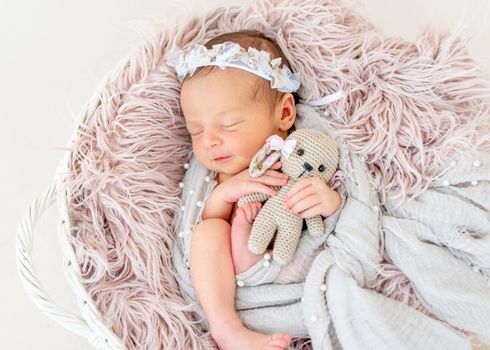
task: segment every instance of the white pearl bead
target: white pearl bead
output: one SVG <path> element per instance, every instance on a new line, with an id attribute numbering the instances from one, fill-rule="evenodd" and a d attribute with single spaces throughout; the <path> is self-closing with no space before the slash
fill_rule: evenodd
<path id="1" fill-rule="evenodd" d="M 203 203 L 202 201 L 198 201 L 196 204 L 197 207 L 202 207 Z"/>
<path id="2" fill-rule="evenodd" d="M 187 161 L 184 165 L 185 170 L 186 169 L 189 169 L 190 165 Z"/>
<path id="3" fill-rule="evenodd" d="M 379 207 L 377 206 L 372 206 L 372 209 L 376 211 L 380 210 L 379 209 Z"/>
<path id="4" fill-rule="evenodd" d="M 184 183 L 183 182 L 179 182 L 179 187 L 182 188 L 184 187 Z"/>
<path id="5" fill-rule="evenodd" d="M 240 280 L 237 280 L 236 283 L 238 287 L 243 287 L 245 285 L 244 281 Z"/>
<path id="6" fill-rule="evenodd" d="M 470 182 L 472 183 L 471 184 L 474 186 L 476 186 L 478 183 L 478 181 L 474 180 Z"/>
<path id="7" fill-rule="evenodd" d="M 473 166 L 476 167 L 480 167 L 481 163 L 479 160 L 475 160 L 473 163 Z"/>
<path id="8" fill-rule="evenodd" d="M 450 166 L 454 168 L 456 166 L 456 162 L 455 161 L 451 161 Z"/>
<path id="9" fill-rule="evenodd" d="M 185 210 L 185 206 L 183 206 L 185 205 L 181 206 L 181 210 L 184 211 Z"/>
<path id="10" fill-rule="evenodd" d="M 264 267 L 269 267 L 270 266 L 270 262 L 268 261 L 264 261 L 263 264 Z"/>
<path id="11" fill-rule="evenodd" d="M 206 182 L 210 182 L 211 181 L 211 177 L 210 176 L 206 176 L 205 179 Z"/>
<path id="12" fill-rule="evenodd" d="M 184 232 L 180 231 L 182 232 L 179 232 L 178 236 L 181 237 L 185 236 L 184 235 Z"/>
<path id="13" fill-rule="evenodd" d="M 321 291 L 326 291 L 327 289 L 327 288 L 326 284 L 322 284 L 320 287 Z"/>
<path id="14" fill-rule="evenodd" d="M 318 320 L 318 316 L 316 314 L 312 314 L 314 315 L 311 315 L 311 321 L 316 322 Z"/>
<path id="15" fill-rule="evenodd" d="M 193 189 L 192 188 L 189 192 L 190 195 L 193 195 L 195 193 Z"/>
<path id="16" fill-rule="evenodd" d="M 266 253 L 265 255 L 264 253 L 264 259 L 266 260 L 270 260 L 271 258 L 271 254 L 270 253 Z"/>
<path id="17" fill-rule="evenodd" d="M 444 186 L 449 186 L 450 183 L 449 180 L 444 180 L 443 183 Z"/>

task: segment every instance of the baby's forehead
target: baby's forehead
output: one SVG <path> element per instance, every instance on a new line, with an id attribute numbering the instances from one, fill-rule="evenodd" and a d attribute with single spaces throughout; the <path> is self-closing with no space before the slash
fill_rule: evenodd
<path id="1" fill-rule="evenodd" d="M 244 96 L 249 95 L 256 89 L 257 85 L 262 78 L 256 75 L 238 68 L 230 67 L 226 67 L 224 70 L 216 66 L 210 71 L 196 72 L 194 76 L 187 78 L 183 83 L 181 93 L 194 94 L 198 94 L 207 93 L 211 94 L 216 92 L 228 92 L 236 95 L 240 95 Z M 225 89 L 222 91 L 219 88 Z"/>
<path id="2" fill-rule="evenodd" d="M 220 114 L 224 114 L 232 111 L 237 112 L 248 109 L 255 108 L 263 99 L 256 99 L 257 85 L 257 80 L 262 78 L 241 70 L 228 67 L 222 70 L 218 67 L 216 71 L 209 72 L 205 72 L 201 75 L 194 76 L 189 79 L 184 81 L 181 92 L 181 103 L 184 110 L 185 117 L 198 118 L 201 116 L 212 114 L 217 117 Z"/>

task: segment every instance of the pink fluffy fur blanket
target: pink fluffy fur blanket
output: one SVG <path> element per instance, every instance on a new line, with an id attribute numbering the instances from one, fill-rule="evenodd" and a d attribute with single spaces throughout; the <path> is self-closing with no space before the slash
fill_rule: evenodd
<path id="1" fill-rule="evenodd" d="M 179 106 L 180 85 L 173 70 L 164 64 L 168 52 L 174 44 L 185 49 L 222 33 L 246 29 L 255 29 L 276 40 L 287 56 L 294 70 L 301 73 L 302 85 L 298 93 L 304 100 L 314 100 L 340 89 L 346 93 L 346 97 L 329 107 L 330 123 L 336 128 L 336 139 L 364 157 L 373 175 L 382 200 L 393 197 L 401 203 L 422 193 L 445 166 L 448 159 L 465 150 L 489 150 L 490 86 L 467 51 L 466 42 L 454 33 L 427 29 L 414 43 L 382 34 L 359 14 L 351 2 L 320 0 L 258 0 L 244 7 L 221 8 L 201 16 L 192 16 L 182 23 L 155 28 L 129 56 L 126 66 L 118 74 L 118 79 L 102 87 L 97 96 L 98 106 L 79 128 L 79 136 L 74 145 L 71 166 L 65 185 L 69 193 L 70 215 L 74 223 L 72 241 L 81 269 L 84 284 L 105 320 L 128 349 L 190 349 L 215 348 L 214 343 L 196 321 L 195 306 L 186 304 L 175 278 L 171 254 L 175 240 L 175 212 L 180 209 L 180 183 L 186 170 L 181 166 L 187 159 L 191 144 Z M 409 281 L 388 261 L 385 266 L 395 272 L 380 282 L 379 287 L 386 294 L 397 294 L 396 289 L 409 287 Z"/>

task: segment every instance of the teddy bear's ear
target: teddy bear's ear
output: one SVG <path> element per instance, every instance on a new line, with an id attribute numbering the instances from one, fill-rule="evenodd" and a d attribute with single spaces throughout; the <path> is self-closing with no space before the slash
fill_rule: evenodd
<path id="1" fill-rule="evenodd" d="M 279 159 L 281 155 L 280 150 L 273 150 L 269 142 L 266 142 L 262 148 L 258 151 L 252 159 L 249 166 L 249 174 L 253 177 L 257 177 L 261 175 L 269 168 Z"/>

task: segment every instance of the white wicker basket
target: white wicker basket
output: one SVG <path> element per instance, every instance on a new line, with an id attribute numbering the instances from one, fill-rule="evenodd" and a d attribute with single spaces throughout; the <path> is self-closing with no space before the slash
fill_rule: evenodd
<path id="1" fill-rule="evenodd" d="M 100 313 L 96 308 L 94 303 L 81 282 L 81 272 L 73 248 L 70 243 L 69 236 L 73 232 L 69 216 L 67 195 L 61 186 L 69 169 L 73 153 L 69 151 L 59 163 L 53 182 L 46 191 L 30 204 L 23 219 L 19 225 L 16 243 L 16 256 L 18 272 L 27 293 L 42 311 L 65 328 L 87 339 L 97 349 L 124 349 L 121 339 L 113 333 L 111 329 L 104 324 Z M 36 273 L 32 258 L 32 241 L 35 224 L 44 212 L 55 203 L 56 199 L 60 219 L 58 229 L 61 248 L 63 255 L 63 269 L 70 286 L 75 293 L 77 299 L 80 315 L 66 311 L 54 301 L 45 291 Z M 79 115 L 79 122 L 69 143 L 70 150 L 79 134 L 79 125 L 91 117 L 99 104 L 99 90 L 107 84 L 115 81 L 121 72 L 128 64 L 128 57 L 125 57 L 102 81 L 92 98 L 83 107 Z"/>

